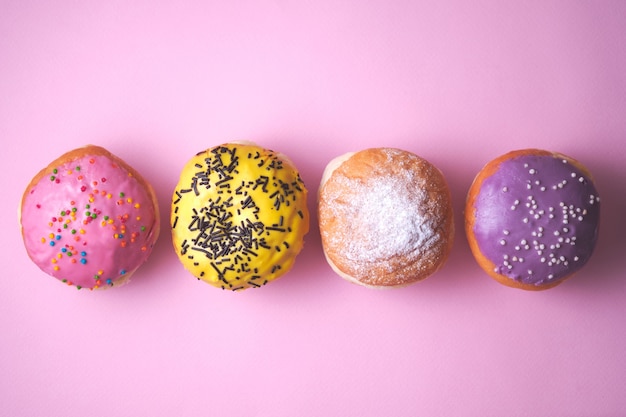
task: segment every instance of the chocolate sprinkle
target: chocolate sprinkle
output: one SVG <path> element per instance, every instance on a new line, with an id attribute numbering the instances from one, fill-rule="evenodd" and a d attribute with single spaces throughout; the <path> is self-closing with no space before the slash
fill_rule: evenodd
<path id="1" fill-rule="evenodd" d="M 273 153 L 266 156 L 257 151 L 244 153 L 241 158 L 256 161 L 257 166 L 267 171 L 269 175 L 260 175 L 255 178 L 242 178 L 238 170 L 240 163 L 239 146 L 220 146 L 210 150 L 203 164 L 196 163 L 192 166 L 197 168 L 190 180 L 174 192 L 172 225 L 173 229 L 184 227 L 191 237 L 182 242 L 179 253 L 184 256 L 190 249 L 206 261 L 211 269 L 199 272 L 199 276 L 212 275 L 222 283 L 221 287 L 236 290 L 264 285 L 268 280 L 260 284 L 254 281 L 261 278 L 257 268 L 251 268 L 250 264 L 264 251 L 279 252 L 290 248 L 290 244 L 280 237 L 278 243 L 275 234 L 285 235 L 293 230 L 283 216 L 270 224 L 262 223 L 260 215 L 261 209 L 255 200 L 260 190 L 270 203 L 259 204 L 267 210 L 279 210 L 284 206 L 288 206 L 306 191 L 298 174 L 292 182 L 286 182 L 270 174 L 276 170 L 283 169 L 283 162 Z M 199 198 L 198 203 L 185 218 L 184 225 L 179 222 L 179 204 L 187 193 Z M 271 275 L 282 269 L 279 263 L 271 266 Z M 299 220 L 306 219 L 303 210 L 297 210 Z M 241 274 L 246 274 L 255 273 L 244 281 Z M 195 260 L 194 265 L 198 266 L 201 262 Z M 206 193 L 211 187 L 214 193 Z M 270 236 L 272 245 L 267 243 Z M 234 280 L 238 285 L 232 286 Z"/>

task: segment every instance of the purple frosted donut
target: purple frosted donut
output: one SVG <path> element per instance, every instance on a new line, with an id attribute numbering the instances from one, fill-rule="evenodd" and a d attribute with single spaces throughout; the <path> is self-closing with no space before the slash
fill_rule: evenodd
<path id="1" fill-rule="evenodd" d="M 510 152 L 489 162 L 478 174 L 470 188 L 466 202 L 465 219 L 466 234 L 473 254 L 480 266 L 491 276 L 504 285 L 529 290 L 544 290 L 558 285 L 585 265 L 593 253 L 597 239 L 600 214 L 600 199 L 589 171 L 577 161 L 564 155 L 542 150 L 528 149 Z"/>

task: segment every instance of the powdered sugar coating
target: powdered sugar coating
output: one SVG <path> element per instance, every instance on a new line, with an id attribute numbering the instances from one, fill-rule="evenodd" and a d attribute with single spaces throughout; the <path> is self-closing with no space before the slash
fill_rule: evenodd
<path id="1" fill-rule="evenodd" d="M 451 239 L 452 222 L 449 193 L 442 175 L 434 166 L 416 155 L 398 149 L 382 148 L 359 152 L 353 155 L 333 172 L 321 189 L 319 211 L 322 240 L 327 257 L 340 271 L 362 283 L 372 286 L 404 285 L 425 278 L 441 266 L 446 257 Z"/>

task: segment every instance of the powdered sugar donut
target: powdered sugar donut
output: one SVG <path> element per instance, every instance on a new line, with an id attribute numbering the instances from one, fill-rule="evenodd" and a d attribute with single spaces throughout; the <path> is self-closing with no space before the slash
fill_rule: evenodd
<path id="1" fill-rule="evenodd" d="M 600 199 L 590 173 L 581 163 L 565 155 L 537 149 L 511 151 L 488 163 L 477 175 L 469 191 L 465 211 L 465 230 L 471 249 L 479 265 L 491 276 L 499 282 L 512 287 L 530 290 L 548 289 L 559 284 L 583 267 L 593 253 L 597 239 L 600 213 Z"/>
<path id="2" fill-rule="evenodd" d="M 135 270 L 146 261 L 159 234 L 159 216 L 157 200 L 150 184 L 126 163 L 103 148 L 91 145 L 68 152 L 52 162 L 32 179 L 22 197 L 20 209 L 20 221 L 24 243 L 29 256 L 38 267 L 50 275 L 70 285 L 88 289 L 106 288 L 127 282 Z"/>
<path id="3" fill-rule="evenodd" d="M 324 252 L 329 265 L 341 276 L 352 282 L 371 288 L 387 288 L 404 286 L 422 280 L 435 272 L 444 264 L 452 245 L 454 232 L 453 215 L 450 193 L 445 179 L 439 170 L 421 157 L 406 151 L 392 148 L 374 148 L 344 155 L 330 162 L 325 170 L 319 192 L 318 204 L 319 224 Z"/>

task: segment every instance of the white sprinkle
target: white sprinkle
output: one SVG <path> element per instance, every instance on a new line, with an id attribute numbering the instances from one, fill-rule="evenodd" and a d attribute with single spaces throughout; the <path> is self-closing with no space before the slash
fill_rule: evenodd
<path id="1" fill-rule="evenodd" d="M 574 172 L 572 172 L 571 175 L 572 178 L 575 178 L 577 174 Z"/>
<path id="2" fill-rule="evenodd" d="M 530 169 L 529 172 L 532 176 L 533 175 L 536 173 L 536 170 L 534 169 Z"/>
<path id="3" fill-rule="evenodd" d="M 507 188 L 506 186 L 502 188 L 503 193 L 504 192 L 507 192 L 508 190 L 508 186 Z"/>
<path id="4" fill-rule="evenodd" d="M 499 243 L 504 246 L 505 244 L 506 246 L 506 241 L 503 239 L 501 239 Z"/>
<path id="5" fill-rule="evenodd" d="M 578 255 L 577 257 L 576 255 L 573 259 L 574 261 L 578 261 L 579 259 Z"/>

